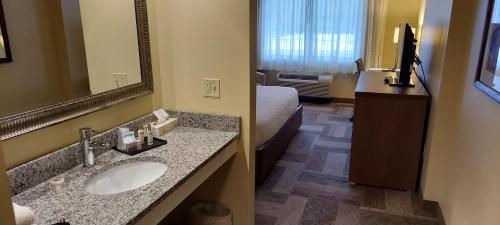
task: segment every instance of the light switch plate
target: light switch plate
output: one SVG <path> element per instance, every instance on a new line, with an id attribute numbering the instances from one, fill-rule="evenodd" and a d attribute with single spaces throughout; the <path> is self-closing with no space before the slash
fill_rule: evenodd
<path id="1" fill-rule="evenodd" d="M 203 78 L 203 85 L 202 90 L 203 88 L 203 94 L 205 97 L 209 97 L 220 98 L 220 80 L 218 79 Z"/>
<path id="2" fill-rule="evenodd" d="M 113 78 L 117 88 L 123 87 L 128 85 L 128 74 L 126 73 L 122 73 L 114 72 L 116 73 L 112 73 Z"/>

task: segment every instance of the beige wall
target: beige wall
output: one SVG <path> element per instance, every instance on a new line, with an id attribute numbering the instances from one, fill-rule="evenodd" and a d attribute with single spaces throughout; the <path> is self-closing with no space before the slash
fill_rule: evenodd
<path id="1" fill-rule="evenodd" d="M 340 75 L 335 75 L 333 81 L 333 97 L 335 98 L 348 99 L 354 99 L 355 97 L 355 90 L 357 83 L 358 77 L 357 75 L 347 74 L 338 74 Z"/>
<path id="2" fill-rule="evenodd" d="M 394 68 L 394 61 L 396 54 L 396 45 L 393 41 L 394 37 L 394 28 L 398 27 L 402 23 L 409 23 L 413 27 L 418 28 L 418 20 L 420 0 L 407 0 L 403 1 L 399 0 L 387 0 L 387 17 L 385 23 L 384 49 L 382 60 L 382 67 L 387 68 Z"/>
<path id="3" fill-rule="evenodd" d="M 387 68 L 393 68 L 395 63 L 396 44 L 394 44 L 393 40 L 395 27 L 397 27 L 402 23 L 409 23 L 413 27 L 417 27 L 418 24 L 419 6 L 421 0 L 387 0 L 388 2 L 387 7 L 386 30 L 384 38 L 384 48 L 382 60 L 382 67 Z"/>
<path id="4" fill-rule="evenodd" d="M 425 17 L 426 1 L 428 0 L 419 0 L 418 17 L 418 21 L 416 38 L 416 39 L 420 41 L 418 42 L 416 51 L 418 55 L 421 43 L 423 28 L 423 26 Z"/>
<path id="5" fill-rule="evenodd" d="M 423 65 L 427 75 L 427 84 L 432 96 L 432 101 L 426 145 L 424 155 L 424 162 L 421 187 L 425 190 L 426 198 L 436 199 L 434 192 L 437 190 L 437 184 L 441 178 L 436 174 L 440 171 L 444 171 L 446 161 L 439 164 L 433 164 L 432 168 L 428 165 L 431 155 L 430 146 L 434 145 L 434 141 L 439 144 L 441 136 L 433 135 L 436 133 L 444 133 L 446 130 L 446 126 L 449 122 L 446 118 L 436 119 L 438 114 L 441 114 L 442 108 L 446 108 L 446 104 L 440 104 L 440 95 L 442 74 L 444 66 L 444 60 L 448 38 L 448 34 L 451 12 L 452 0 L 427 0 L 425 14 L 425 19 L 423 27 L 422 37 L 419 54 L 424 63 Z M 429 182 L 434 184 L 432 190 L 426 187 Z M 428 176 L 427 170 L 432 170 L 435 176 Z M 435 146 L 435 148 L 446 148 L 446 146 Z M 438 152 L 432 152 L 433 155 Z M 431 180 L 437 178 L 436 181 Z"/>
<path id="6" fill-rule="evenodd" d="M 158 28 L 160 68 L 163 88 L 164 104 L 169 108 L 174 108 L 179 110 L 211 112 L 229 114 L 242 116 L 242 138 L 238 145 L 238 152 L 226 182 L 233 183 L 231 192 L 225 192 L 216 199 L 233 209 L 236 218 L 235 224 L 253 224 L 253 201 L 254 184 L 253 177 L 255 150 L 252 133 L 255 120 L 255 85 L 251 71 L 255 68 L 251 61 L 251 49 L 255 48 L 250 33 L 250 24 L 255 22 L 249 18 L 257 11 L 249 9 L 254 5 L 253 0 L 238 1 L 228 0 L 218 0 L 214 1 L 160 1 L 156 2 Z M 202 81 L 204 77 L 221 79 L 221 99 L 202 97 Z M 206 196 L 207 200 L 213 196 Z"/>
<path id="7" fill-rule="evenodd" d="M 500 106 L 482 93 L 473 86 L 478 59 L 487 0 L 428 0 L 426 10 L 423 35 L 424 42 L 421 48 L 421 54 L 428 63 L 426 69 L 430 77 L 430 85 L 434 101 L 429 133 L 423 182 L 425 198 L 439 201 L 448 225 L 461 225 L 478 224 L 491 225 L 498 224 L 500 220 L 500 177 L 498 173 L 500 169 L 500 140 L 497 136 L 500 132 L 500 121 L 498 117 L 500 113 Z"/>
<path id="8" fill-rule="evenodd" d="M 92 94 L 96 94 L 117 88 L 117 85 L 114 73 L 125 73 L 127 82 L 123 85 L 129 85 L 141 82 L 141 73 L 139 59 L 139 53 L 134 1 L 112 0 L 100 1 L 102 0 L 81 0 L 80 5 L 83 28 L 84 32 L 85 48 L 87 56 L 88 74 L 90 82 L 90 86 Z"/>
<path id="9" fill-rule="evenodd" d="M 11 198 L 8 182 L 8 179 L 6 175 L 6 169 L 5 167 L 3 153 L 1 143 L 0 146 L 0 220 L 2 224 L 9 225 L 14 224 L 14 219 L 12 207 Z"/>

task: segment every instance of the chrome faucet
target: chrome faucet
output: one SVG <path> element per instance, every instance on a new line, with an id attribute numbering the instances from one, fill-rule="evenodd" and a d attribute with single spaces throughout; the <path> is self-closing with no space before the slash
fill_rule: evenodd
<path id="1" fill-rule="evenodd" d="M 82 154 L 83 160 L 82 159 L 84 168 L 85 167 L 89 167 L 94 165 L 95 163 L 94 149 L 104 149 L 109 147 L 109 145 L 104 144 L 100 144 L 93 142 L 92 141 L 93 134 L 97 134 L 99 132 L 94 131 L 90 128 L 83 128 L 79 130 L 80 136 L 80 149 Z"/>

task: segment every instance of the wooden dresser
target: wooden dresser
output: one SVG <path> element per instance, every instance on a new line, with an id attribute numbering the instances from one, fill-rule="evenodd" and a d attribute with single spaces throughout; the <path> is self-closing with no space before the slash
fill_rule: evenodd
<path id="1" fill-rule="evenodd" d="M 424 135 L 426 127 L 430 96 L 415 76 L 411 76 L 417 87 L 411 88 L 393 87 L 384 83 L 384 77 L 396 74 L 388 72 L 369 71 L 361 73 L 356 89 L 350 168 L 350 181 L 359 184 L 403 190 L 417 190 L 420 172 Z"/>

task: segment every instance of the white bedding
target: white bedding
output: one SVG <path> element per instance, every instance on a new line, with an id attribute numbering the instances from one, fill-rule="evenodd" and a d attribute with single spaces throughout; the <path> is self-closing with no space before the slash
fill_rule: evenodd
<path id="1" fill-rule="evenodd" d="M 297 90 L 293 88 L 270 86 L 257 86 L 256 97 L 256 146 L 260 147 L 273 137 L 291 116 L 295 111 L 299 103 Z"/>

